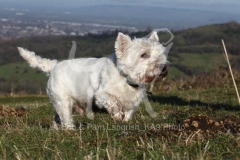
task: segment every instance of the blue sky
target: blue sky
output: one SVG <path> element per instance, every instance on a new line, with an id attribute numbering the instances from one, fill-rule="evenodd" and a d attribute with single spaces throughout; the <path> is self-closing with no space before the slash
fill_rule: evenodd
<path id="1" fill-rule="evenodd" d="M 235 13 L 233 14 L 239 13 L 240 15 L 240 1 L 238 0 L 41 0 L 37 1 L 31 0 L 0 0 L 0 4 L 3 3 L 11 3 L 17 5 L 19 4 L 23 6 L 25 5 L 30 6 L 37 6 L 44 7 L 44 6 L 60 8 L 74 8 L 83 6 L 96 5 L 140 5 L 157 6 L 161 7 L 180 8 L 184 9 L 205 10 L 209 10 L 217 12 Z"/>

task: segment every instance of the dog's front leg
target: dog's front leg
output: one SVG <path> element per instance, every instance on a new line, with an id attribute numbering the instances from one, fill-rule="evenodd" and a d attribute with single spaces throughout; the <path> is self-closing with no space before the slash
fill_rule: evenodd
<path id="1" fill-rule="evenodd" d="M 92 120 L 94 119 L 94 114 L 92 108 L 92 101 L 93 101 L 91 97 L 90 99 L 88 99 L 86 110 L 85 109 L 87 117 Z"/>
<path id="2" fill-rule="evenodd" d="M 96 93 L 95 97 L 96 99 L 96 105 L 100 108 L 104 108 L 110 113 L 113 118 L 114 119 L 118 121 L 122 121 L 124 119 L 125 115 L 123 111 L 124 108 L 123 107 L 120 101 L 116 96 L 103 91 L 101 92 Z"/>
<path id="3" fill-rule="evenodd" d="M 133 107 L 135 108 L 128 110 L 124 112 L 125 116 L 123 120 L 123 121 L 127 122 L 127 121 L 131 120 L 133 115 L 136 110 L 137 107 Z"/>

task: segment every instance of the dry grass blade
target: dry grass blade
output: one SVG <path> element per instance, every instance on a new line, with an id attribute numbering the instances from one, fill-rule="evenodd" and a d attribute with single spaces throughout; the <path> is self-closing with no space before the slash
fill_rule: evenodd
<path id="1" fill-rule="evenodd" d="M 234 85 L 235 89 L 236 89 L 236 93 L 238 98 L 239 104 L 240 106 L 240 99 L 237 86 L 235 80 L 232 70 L 228 56 L 228 55 L 225 45 L 224 40 L 222 40 L 223 48 L 224 46 L 225 57 L 228 64 L 228 65 L 231 75 Z"/>

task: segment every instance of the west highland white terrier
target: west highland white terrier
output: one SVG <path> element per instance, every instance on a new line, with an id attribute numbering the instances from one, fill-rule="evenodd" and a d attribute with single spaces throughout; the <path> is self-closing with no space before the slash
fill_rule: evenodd
<path id="1" fill-rule="evenodd" d="M 131 119 L 134 112 L 135 112 L 143 98 L 145 90 L 145 86 L 150 83 L 155 79 L 160 77 L 162 78 L 166 75 L 167 69 L 166 65 L 167 61 L 166 48 L 158 42 L 158 34 L 154 33 L 148 38 L 136 38 L 132 40 L 129 36 L 119 33 L 115 43 L 116 65 L 108 58 L 81 58 L 61 61 L 45 59 L 35 55 L 35 53 L 22 48 L 18 47 L 21 56 L 34 68 L 38 68 L 49 75 L 49 78 L 46 90 L 60 119 L 61 126 L 70 129 L 75 128 L 72 117 L 73 106 L 79 110 L 85 112 L 89 118 L 93 118 L 94 116 L 92 108 L 92 103 L 95 103 L 99 108 L 103 108 L 107 110 L 115 120 L 123 121 L 127 121 Z"/>

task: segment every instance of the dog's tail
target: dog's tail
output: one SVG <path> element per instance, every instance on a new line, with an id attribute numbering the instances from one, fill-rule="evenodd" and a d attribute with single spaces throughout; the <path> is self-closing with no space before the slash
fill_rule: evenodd
<path id="1" fill-rule="evenodd" d="M 38 68 L 44 72 L 48 74 L 49 74 L 56 64 L 58 63 L 57 60 L 52 60 L 44 58 L 42 58 L 39 56 L 35 55 L 35 53 L 27 50 L 20 47 L 18 47 L 18 49 L 20 53 L 21 56 L 29 63 L 32 68 Z"/>

